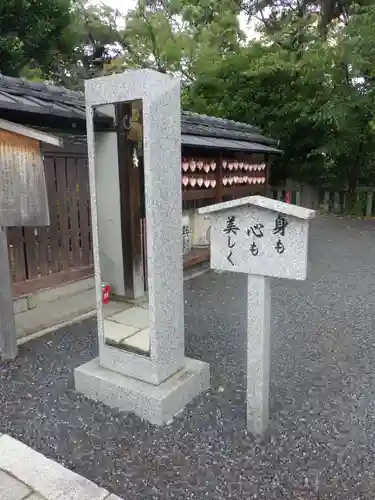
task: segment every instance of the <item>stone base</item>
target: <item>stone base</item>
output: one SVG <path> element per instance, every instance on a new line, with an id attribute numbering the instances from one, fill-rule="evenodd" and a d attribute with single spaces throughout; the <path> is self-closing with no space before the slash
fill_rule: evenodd
<path id="1" fill-rule="evenodd" d="M 110 407 L 133 413 L 155 425 L 162 425 L 171 421 L 173 417 L 182 411 L 184 407 L 198 395 L 210 387 L 210 377 L 209 364 L 185 357 L 185 366 L 175 374 L 158 386 L 116 373 L 100 366 L 99 357 L 89 362 L 75 369 L 74 376 L 76 390 L 82 393 L 89 398 L 103 403 Z"/>

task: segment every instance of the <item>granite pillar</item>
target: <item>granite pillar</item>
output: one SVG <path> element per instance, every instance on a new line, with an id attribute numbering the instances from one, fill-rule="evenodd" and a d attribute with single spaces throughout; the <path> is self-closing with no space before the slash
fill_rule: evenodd
<path id="1" fill-rule="evenodd" d="M 262 276 L 252 275 L 248 275 L 247 318 L 247 420 L 248 430 L 257 436 L 262 435 L 267 430 L 269 414 L 269 389 L 270 367 L 270 325 L 271 311 L 270 278 Z"/>
<path id="2" fill-rule="evenodd" d="M 139 416 L 157 424 L 165 423 L 196 395 L 209 387 L 209 365 L 198 361 L 193 363 L 184 356 L 184 326 L 183 267 L 181 245 L 182 212 L 181 189 L 181 136 L 180 83 L 178 79 L 150 70 L 136 70 L 85 81 L 91 203 L 99 346 L 99 359 L 82 366 L 75 370 L 75 387 L 88 396 L 127 411 L 133 411 Z M 114 133 L 110 131 L 97 131 L 94 124 L 94 114 L 100 112 L 103 106 L 116 106 L 124 104 L 131 109 L 142 110 L 142 119 L 136 124 L 142 127 L 143 164 L 147 237 L 148 300 L 149 328 L 142 327 L 145 336 L 149 335 L 150 349 L 147 356 L 106 343 L 102 298 L 102 282 L 107 280 L 109 262 L 103 267 L 103 255 L 109 255 L 108 249 L 111 245 L 111 268 L 123 274 L 124 270 L 122 257 L 124 237 L 120 232 L 129 230 L 124 223 L 124 204 L 121 213 L 118 176 L 123 174 L 118 148 L 122 143 L 113 146 L 108 154 L 101 149 L 106 140 L 98 136 Z M 126 137 L 132 126 L 128 115 L 122 120 L 117 120 L 114 126 L 118 133 L 121 125 L 124 129 L 119 135 Z M 111 221 L 116 241 L 109 241 L 104 236 L 111 228 L 103 227 Z M 107 174 L 109 168 L 113 177 L 109 194 L 105 194 Z M 134 163 L 125 165 L 130 171 L 129 180 L 139 166 L 135 158 Z"/>

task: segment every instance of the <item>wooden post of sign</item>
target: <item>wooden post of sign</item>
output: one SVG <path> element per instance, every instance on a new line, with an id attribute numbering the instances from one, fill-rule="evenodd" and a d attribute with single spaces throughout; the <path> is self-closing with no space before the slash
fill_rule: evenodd
<path id="1" fill-rule="evenodd" d="M 17 352 L 17 347 L 16 330 L 13 306 L 12 284 L 9 260 L 8 247 L 6 229 L 0 227 L 0 347 L 1 357 L 3 360 L 16 358 Z"/>

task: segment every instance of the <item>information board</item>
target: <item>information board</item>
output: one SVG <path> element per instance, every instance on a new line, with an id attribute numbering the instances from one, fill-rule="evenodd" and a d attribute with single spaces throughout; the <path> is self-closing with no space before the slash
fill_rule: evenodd
<path id="1" fill-rule="evenodd" d="M 306 220 L 269 210 L 248 205 L 237 207 L 212 214 L 211 223 L 211 265 L 213 269 L 282 278 L 297 279 L 306 279 L 308 236 L 308 224 Z"/>
<path id="2" fill-rule="evenodd" d="M 46 184 L 43 160 L 41 156 L 39 141 L 11 132 L 0 130 L 0 226 L 40 226 L 49 225 L 49 215 Z"/>

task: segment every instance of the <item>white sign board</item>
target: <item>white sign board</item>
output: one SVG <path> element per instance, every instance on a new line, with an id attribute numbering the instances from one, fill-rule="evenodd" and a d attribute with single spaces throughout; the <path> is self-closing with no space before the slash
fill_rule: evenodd
<path id="1" fill-rule="evenodd" d="M 262 435 L 268 426 L 269 399 L 271 307 L 270 277 L 294 279 L 306 279 L 308 240 L 308 223 L 315 215 L 314 211 L 259 196 L 253 196 L 203 208 L 197 211 L 201 214 L 210 214 L 211 224 L 211 268 L 248 274 L 248 286 L 247 297 L 248 307 L 247 330 L 247 421 L 248 429 L 255 435 Z"/>
<path id="2" fill-rule="evenodd" d="M 211 213 L 211 268 L 221 270 L 273 277 L 302 280 L 306 279 L 308 248 L 308 220 L 314 216 L 313 211 L 258 196 L 254 196 L 203 208 L 200 212 Z"/>

